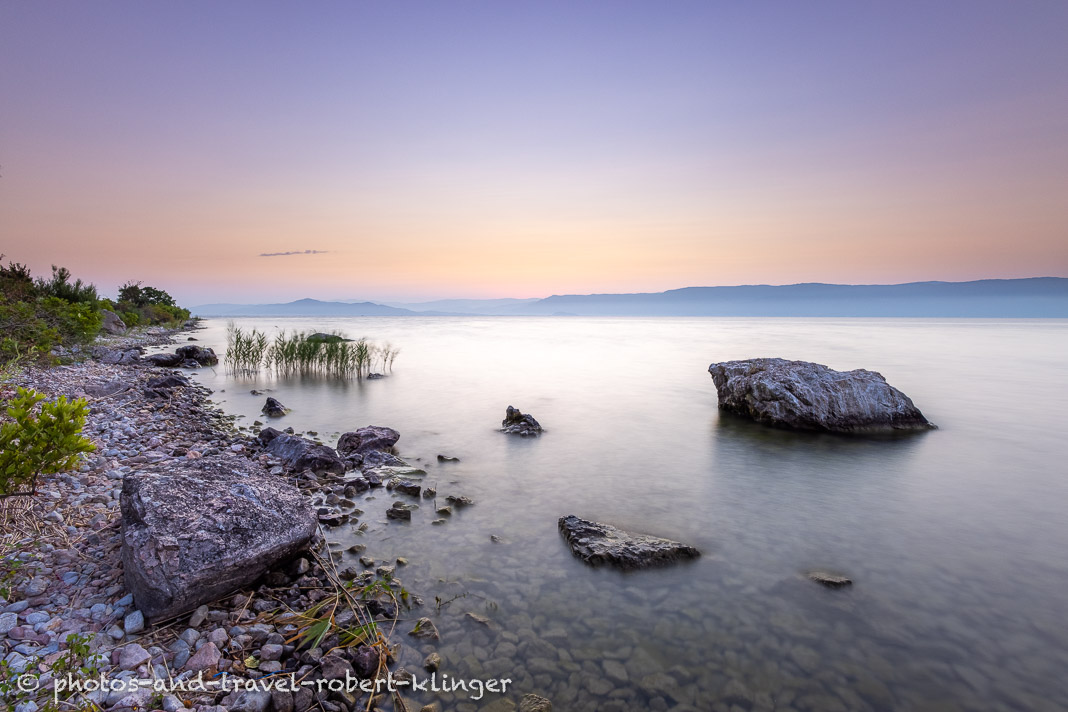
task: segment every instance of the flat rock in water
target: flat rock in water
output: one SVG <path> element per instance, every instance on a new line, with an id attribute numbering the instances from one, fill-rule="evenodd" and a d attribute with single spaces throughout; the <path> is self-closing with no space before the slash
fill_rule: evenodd
<path id="1" fill-rule="evenodd" d="M 696 548 L 667 539 L 624 531 L 610 525 L 581 519 L 571 514 L 559 519 L 559 529 L 575 555 L 592 565 L 608 564 L 626 570 L 638 569 L 667 564 L 680 560 L 696 558 L 701 554 Z"/>
<path id="2" fill-rule="evenodd" d="M 881 374 L 861 369 L 845 372 L 834 370 L 820 364 L 776 358 L 762 358 L 710 364 L 709 370 L 718 392 L 719 408 L 748 417 L 758 422 L 785 428 L 843 433 L 869 433 L 931 429 L 935 428 L 903 392 L 889 385 Z"/>
<path id="3" fill-rule="evenodd" d="M 317 529 L 316 515 L 298 489 L 281 478 L 270 476 L 261 467 L 242 457 L 211 457 L 170 465 L 155 471 L 132 473 L 124 478 L 120 502 L 122 518 L 122 558 L 126 584 L 143 616 L 155 620 L 170 617 L 214 600 L 257 579 L 274 564 L 288 560 L 307 547 Z"/>

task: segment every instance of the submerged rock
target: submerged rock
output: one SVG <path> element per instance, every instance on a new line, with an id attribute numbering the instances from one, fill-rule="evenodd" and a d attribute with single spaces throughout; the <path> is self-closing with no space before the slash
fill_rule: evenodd
<path id="1" fill-rule="evenodd" d="M 344 433 L 340 438 L 337 445 L 337 451 L 343 455 L 356 453 L 365 455 L 372 451 L 378 451 L 389 452 L 400 436 L 399 432 L 391 428 L 380 426 L 368 426 L 352 432 Z"/>
<path id="2" fill-rule="evenodd" d="M 846 577 L 822 571 L 813 571 L 806 574 L 809 579 L 826 587 L 836 589 L 852 585 L 852 580 Z"/>
<path id="3" fill-rule="evenodd" d="M 524 436 L 537 436 L 544 430 L 535 418 L 528 414 L 524 414 L 509 404 L 506 411 L 506 416 L 502 423 L 502 432 Z"/>
<path id="4" fill-rule="evenodd" d="M 415 508 L 414 505 L 408 505 L 396 500 L 386 512 L 387 519 L 410 521 L 411 519 L 411 511 Z"/>
<path id="5" fill-rule="evenodd" d="M 284 406 L 276 399 L 272 397 L 267 397 L 264 405 L 261 410 L 263 414 L 269 417 L 280 417 L 286 415 L 289 409 Z"/>
<path id="6" fill-rule="evenodd" d="M 592 565 L 609 564 L 625 570 L 638 569 L 670 563 L 678 560 L 696 558 L 701 554 L 696 548 L 670 540 L 652 536 L 631 533 L 606 524 L 585 520 L 569 514 L 559 519 L 559 529 L 575 555 Z"/>
<path id="7" fill-rule="evenodd" d="M 924 430 L 935 428 L 902 392 L 889 385 L 880 373 L 859 369 L 846 372 L 836 371 L 820 364 L 776 358 L 762 358 L 710 364 L 709 371 L 718 391 L 719 407 L 769 425 L 802 430 L 815 430 L 843 433 Z"/>
<path id="8" fill-rule="evenodd" d="M 312 334 L 305 339 L 305 341 L 315 343 L 338 343 L 351 340 L 343 337 L 337 334 L 330 334 L 319 332 Z"/>
<path id="9" fill-rule="evenodd" d="M 120 501 L 122 520 L 122 557 L 126 586 L 132 592 L 137 607 L 149 620 L 167 618 L 216 599 L 259 578 L 270 567 L 293 557 L 308 546 L 317 528 L 316 516 L 298 489 L 243 458 L 210 457 L 168 467 L 162 470 L 129 474 L 124 478 Z"/>
<path id="10" fill-rule="evenodd" d="M 413 637 L 421 639 L 438 640 L 440 637 L 438 630 L 432 621 L 427 617 L 418 618 L 415 627 L 407 634 Z"/>
<path id="11" fill-rule="evenodd" d="M 553 708 L 552 702 L 545 698 L 535 694 L 527 694 L 520 700 L 519 707 L 519 712 L 552 712 Z"/>

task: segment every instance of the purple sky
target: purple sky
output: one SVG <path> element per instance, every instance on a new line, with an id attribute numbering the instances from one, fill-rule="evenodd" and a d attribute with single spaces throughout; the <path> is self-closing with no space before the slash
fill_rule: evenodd
<path id="1" fill-rule="evenodd" d="M 252 2 L 9 2 L 0 3 L 0 251 L 42 273 L 57 262 L 113 295 L 119 283 L 136 278 L 170 290 L 184 303 L 281 301 L 300 297 L 393 299 L 657 290 L 694 285 L 820 281 L 862 283 L 1068 274 L 1068 2 L 957 2 L 915 3 L 514 2 L 302 3 Z"/>

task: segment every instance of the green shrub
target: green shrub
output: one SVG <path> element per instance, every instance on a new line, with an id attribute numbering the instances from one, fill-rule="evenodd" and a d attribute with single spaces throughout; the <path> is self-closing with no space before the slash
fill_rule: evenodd
<path id="1" fill-rule="evenodd" d="M 19 387 L 7 410 L 7 415 L 12 419 L 0 426 L 0 496 L 35 494 L 37 477 L 41 474 L 52 474 L 75 466 L 81 453 L 95 451 L 95 445 L 81 434 L 89 409 L 84 398 L 69 401 L 64 395 L 45 403 L 45 395 Z"/>
<path id="2" fill-rule="evenodd" d="M 83 284 L 82 279 L 77 279 L 74 283 L 69 282 L 70 274 L 69 270 L 52 265 L 52 280 L 38 278 L 35 283 L 38 291 L 44 295 L 58 298 L 71 303 L 80 303 L 95 306 L 98 300 L 98 296 L 95 286 L 91 284 Z"/>
<path id="3" fill-rule="evenodd" d="M 131 310 L 122 312 L 119 315 L 127 327 L 136 327 L 140 322 L 140 314 L 135 311 Z"/>

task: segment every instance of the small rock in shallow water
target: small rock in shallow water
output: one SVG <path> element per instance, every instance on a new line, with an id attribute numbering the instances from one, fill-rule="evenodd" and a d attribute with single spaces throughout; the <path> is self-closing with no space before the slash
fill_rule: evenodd
<path id="1" fill-rule="evenodd" d="M 819 571 L 814 571 L 807 574 L 809 579 L 826 587 L 836 589 L 852 585 L 852 580 L 846 577 L 825 572 Z"/>
<path id="2" fill-rule="evenodd" d="M 421 639 L 426 639 L 437 640 L 440 638 L 438 630 L 432 621 L 428 617 L 423 617 L 417 620 L 415 627 L 409 633 L 410 636 Z"/>
<path id="3" fill-rule="evenodd" d="M 519 712 L 552 712 L 553 706 L 551 701 L 535 694 L 527 694 L 520 700 L 519 707 Z"/>
<path id="4" fill-rule="evenodd" d="M 625 570 L 661 565 L 683 559 L 697 558 L 700 554 L 696 548 L 677 542 L 653 536 L 630 533 L 606 524 L 581 519 L 572 515 L 559 518 L 558 527 L 574 554 L 588 563 L 595 565 L 607 563 Z"/>
<path id="5" fill-rule="evenodd" d="M 266 400 L 264 405 L 261 410 L 262 413 L 269 417 L 280 417 L 286 415 L 289 411 L 289 409 L 282 405 L 279 401 L 272 397 L 268 397 Z"/>
<path id="6" fill-rule="evenodd" d="M 537 436 L 544 430 L 535 418 L 529 414 L 523 414 L 520 410 L 509 405 L 506 411 L 506 416 L 502 423 L 501 432 L 523 436 Z"/>

